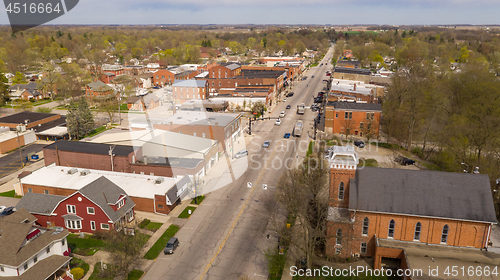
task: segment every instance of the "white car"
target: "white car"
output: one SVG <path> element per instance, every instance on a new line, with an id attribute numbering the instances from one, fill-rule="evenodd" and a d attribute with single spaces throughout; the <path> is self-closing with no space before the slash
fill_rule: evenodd
<path id="1" fill-rule="evenodd" d="M 286 102 L 288 100 L 285 98 L 284 97 L 283 102 Z"/>
<path id="2" fill-rule="evenodd" d="M 275 123 L 275 125 L 280 125 L 281 124 L 281 120 L 279 119 L 277 119 Z"/>
<path id="3" fill-rule="evenodd" d="M 282 118 L 285 117 L 285 111 L 282 111 L 279 116 L 280 117 Z"/>
<path id="4" fill-rule="evenodd" d="M 248 155 L 248 151 L 246 150 L 242 150 L 238 152 L 234 155 L 234 158 L 238 158 L 237 159 Z"/>

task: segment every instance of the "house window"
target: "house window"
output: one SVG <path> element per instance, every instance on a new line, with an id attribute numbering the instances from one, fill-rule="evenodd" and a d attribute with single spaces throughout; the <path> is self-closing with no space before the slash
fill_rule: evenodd
<path id="1" fill-rule="evenodd" d="M 163 205 L 162 204 L 158 204 L 158 208 L 163 208 Z"/>
<path id="2" fill-rule="evenodd" d="M 338 229 L 336 235 L 336 245 L 342 245 L 342 230 L 340 229 Z"/>
<path id="3" fill-rule="evenodd" d="M 65 244 L 66 239 L 63 239 L 62 242 L 62 246 L 66 245 Z"/>
<path id="4" fill-rule="evenodd" d="M 447 244 L 445 243 L 447 243 L 447 239 L 449 230 L 449 226 L 447 225 L 446 224 L 443 228 L 442 232 L 441 243 Z"/>
<path id="5" fill-rule="evenodd" d="M 24 270 L 27 270 L 28 268 L 28 263 L 25 263 L 24 266 Z"/>
<path id="6" fill-rule="evenodd" d="M 392 219 L 389 224 L 388 235 L 389 238 L 394 238 L 395 223 L 396 222 Z"/>
<path id="7" fill-rule="evenodd" d="M 67 213 L 77 214 L 76 213 L 76 206 L 72 205 L 67 205 Z"/>
<path id="8" fill-rule="evenodd" d="M 33 260 L 35 264 L 38 260 L 38 257 L 39 256 L 35 255 Z"/>
<path id="9" fill-rule="evenodd" d="M 193 135 L 194 136 L 196 137 L 196 135 L 197 137 L 196 132 L 194 132 Z"/>
<path id="10" fill-rule="evenodd" d="M 109 224 L 101 223 L 100 226 L 101 224 L 101 229 L 108 230 L 109 230 L 110 227 Z"/>
<path id="11" fill-rule="evenodd" d="M 95 223 L 95 221 L 90 221 L 90 224 L 91 230 L 96 230 Z"/>
<path id="12" fill-rule="evenodd" d="M 94 215 L 95 213 L 95 209 L 92 207 L 87 207 L 87 213 L 90 214 Z"/>
<path id="13" fill-rule="evenodd" d="M 367 235 L 368 233 L 369 224 L 369 220 L 368 217 L 365 217 L 363 221 L 362 234 L 363 235 Z"/>
<path id="14" fill-rule="evenodd" d="M 365 254 L 367 253 L 367 244 L 366 242 L 362 242 L 361 244 L 360 253 Z"/>
<path id="15" fill-rule="evenodd" d="M 66 227 L 69 229 L 79 229 L 83 228 L 81 226 L 81 221 L 79 220 L 76 221 L 72 220 L 66 220 Z"/>
<path id="16" fill-rule="evenodd" d="M 364 126 L 364 123 L 362 122 L 361 121 L 359 126 L 360 130 L 362 130 Z"/>
<path id="17" fill-rule="evenodd" d="M 205 138 L 205 133 L 202 133 L 202 137 Z"/>
<path id="18" fill-rule="evenodd" d="M 1 272 L 5 272 L 5 270 L 3 266 L 0 266 L 0 270 Z"/>
<path id="19" fill-rule="evenodd" d="M 32 188 L 28 188 L 28 193 L 32 193 L 33 192 Z"/>
<path id="20" fill-rule="evenodd" d="M 414 238 L 414 240 L 419 241 L 420 239 L 421 227 L 421 223 L 419 222 L 418 221 L 415 227 Z"/>
<path id="21" fill-rule="evenodd" d="M 345 119 L 352 119 L 352 112 L 345 112 Z"/>
<path id="22" fill-rule="evenodd" d="M 339 185 L 339 189 L 338 198 L 339 200 L 343 200 L 344 198 L 344 184 L 342 181 Z"/>
<path id="23" fill-rule="evenodd" d="M 338 113 L 336 113 L 335 117 L 338 118 Z"/>
<path id="24" fill-rule="evenodd" d="M 44 194 L 49 194 L 49 191 L 48 190 L 44 190 Z"/>

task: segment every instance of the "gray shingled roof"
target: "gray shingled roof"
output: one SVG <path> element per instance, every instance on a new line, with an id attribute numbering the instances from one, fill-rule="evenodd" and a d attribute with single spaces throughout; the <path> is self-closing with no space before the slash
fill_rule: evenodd
<path id="1" fill-rule="evenodd" d="M 25 208 L 28 212 L 36 214 L 43 214 L 50 215 L 54 209 L 60 201 L 66 198 L 66 196 L 52 195 L 48 194 L 32 193 L 26 193 L 19 202 L 16 206 L 17 209 Z"/>
<path id="2" fill-rule="evenodd" d="M 430 171 L 365 167 L 357 170 L 355 179 L 350 181 L 349 209 L 353 210 L 412 215 L 497 223 L 490 186 L 489 177 L 485 175 Z"/>
<path id="3" fill-rule="evenodd" d="M 91 200 L 102 208 L 105 213 L 107 214 L 111 221 L 115 222 L 120 218 L 127 212 L 135 206 L 135 204 L 123 189 L 118 186 L 102 175 L 101 177 L 79 190 L 80 193 Z M 117 211 L 114 211 L 109 204 L 116 204 L 116 203 L 121 195 L 127 195 L 125 205 Z"/>
<path id="4" fill-rule="evenodd" d="M 327 102 L 326 106 L 333 106 L 335 110 L 336 109 L 354 110 L 371 111 L 382 111 L 382 105 L 377 103 L 363 103 L 355 102 L 335 101 L 333 102 L 329 101 L 331 102 Z"/>
<path id="5" fill-rule="evenodd" d="M 368 69 L 353 68 L 345 67 L 335 67 L 333 72 L 340 73 L 352 74 L 365 75 L 371 75 L 371 71 Z"/>

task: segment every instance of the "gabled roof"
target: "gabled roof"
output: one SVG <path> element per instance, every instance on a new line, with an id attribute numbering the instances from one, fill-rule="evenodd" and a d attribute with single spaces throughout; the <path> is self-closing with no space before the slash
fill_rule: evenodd
<path id="1" fill-rule="evenodd" d="M 98 91 L 102 92 L 104 91 L 108 91 L 112 90 L 112 88 L 106 84 L 99 80 L 98 81 L 87 84 L 87 86 L 91 88 L 94 91 Z"/>
<path id="2" fill-rule="evenodd" d="M 120 218 L 127 212 L 135 206 L 135 204 L 123 189 L 118 186 L 102 175 L 101 177 L 87 185 L 78 191 L 80 193 L 92 201 L 102 209 L 113 222 L 117 221 Z M 109 205 L 115 205 L 119 200 L 121 196 L 126 196 L 125 200 L 125 205 L 121 208 L 114 212 L 113 208 Z"/>
<path id="3" fill-rule="evenodd" d="M 16 206 L 17 209 L 26 209 L 29 213 L 34 214 L 50 215 L 59 202 L 66 198 L 66 196 L 52 195 L 48 194 L 34 193 L 26 193 L 19 202 Z"/>
<path id="4" fill-rule="evenodd" d="M 356 177 L 350 181 L 349 210 L 353 210 L 432 217 L 493 223 L 497 222 L 488 175 L 430 171 L 365 167 L 356 171 Z"/>
<path id="5" fill-rule="evenodd" d="M 35 254 L 46 248 L 49 244 L 56 240 L 60 240 L 68 235 L 68 231 L 64 229 L 62 232 L 58 233 L 53 229 L 49 229 L 33 225 L 29 223 L 25 223 L 13 222 L 5 220 L 4 218 L 0 218 L 0 249 L 0 264 L 8 265 L 17 267 L 25 262 Z M 27 237 L 33 230 L 39 230 L 41 234 L 27 242 Z M 12 214 L 6 217 L 17 215 L 17 211 Z"/>

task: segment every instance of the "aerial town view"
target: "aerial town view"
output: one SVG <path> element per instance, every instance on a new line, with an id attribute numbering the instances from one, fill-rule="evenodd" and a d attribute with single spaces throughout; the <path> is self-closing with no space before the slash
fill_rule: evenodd
<path id="1" fill-rule="evenodd" d="M 139 280 L 355 280 L 500 279 L 500 41 L 499 2 L 488 0 L 400 0 L 230 1 L 4 0 L 5 10 L 0 12 L 0 280 Z"/>

